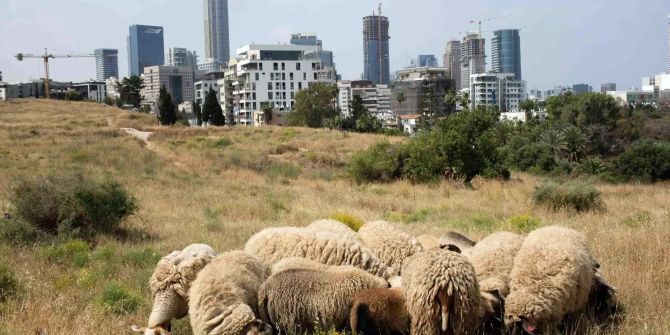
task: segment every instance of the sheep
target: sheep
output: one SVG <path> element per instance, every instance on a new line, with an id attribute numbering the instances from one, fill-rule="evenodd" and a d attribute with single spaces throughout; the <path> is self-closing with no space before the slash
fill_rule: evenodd
<path id="1" fill-rule="evenodd" d="M 293 269 L 306 269 L 321 270 L 325 270 L 329 268 L 329 266 L 324 264 L 313 261 L 305 258 L 297 257 L 289 257 L 281 260 L 273 265 L 271 269 L 271 272 L 273 275 L 280 272 Z"/>
<path id="2" fill-rule="evenodd" d="M 305 258 L 329 265 L 350 265 L 364 270 L 372 274 L 386 279 L 390 276 L 385 264 L 366 247 L 359 242 L 350 238 L 341 237 L 336 234 L 325 232 L 315 232 L 308 229 L 289 227 L 281 227 L 279 228 L 267 228 L 256 234 L 247 241 L 244 250 L 248 253 L 259 257 L 270 264 L 274 264 L 282 259 L 292 257 L 300 257 Z"/>
<path id="3" fill-rule="evenodd" d="M 416 238 L 417 240 L 421 245 L 423 249 L 424 250 L 435 249 L 440 247 L 440 242 L 438 238 L 432 235 L 428 234 L 423 234 Z"/>
<path id="4" fill-rule="evenodd" d="M 407 308 L 410 318 L 410 334 L 414 335 L 447 333 L 452 334 L 475 334 L 485 314 L 474 268 L 467 258 L 455 252 L 439 249 L 433 249 L 418 253 L 408 258 L 403 264 L 401 273 L 406 293 Z"/>
<path id="5" fill-rule="evenodd" d="M 147 334 L 162 334 L 170 331 L 170 323 L 173 318 L 179 319 L 185 317 L 188 312 L 188 292 L 191 285 L 200 271 L 216 257 L 216 252 L 210 246 L 202 244 L 193 244 L 180 251 L 175 251 L 161 259 L 158 263 L 149 283 L 150 290 L 154 299 L 154 303 L 147 327 L 132 326 L 133 332 Z"/>
<path id="6" fill-rule="evenodd" d="M 371 249 L 373 253 L 377 255 L 381 261 L 385 263 L 391 274 L 399 274 L 404 259 L 422 250 L 420 243 L 409 235 L 397 229 L 387 222 L 383 221 L 376 221 L 374 222 L 366 223 L 358 232 L 356 236 L 364 245 Z"/>
<path id="7" fill-rule="evenodd" d="M 439 247 L 443 249 L 448 249 L 454 251 L 467 253 L 470 249 L 476 245 L 476 242 L 464 235 L 456 232 L 448 232 L 439 239 Z M 449 247 L 451 246 L 455 246 L 457 248 Z"/>
<path id="8" fill-rule="evenodd" d="M 325 270 L 311 269 L 289 269 L 272 275 L 261 287 L 258 294 L 259 304 L 259 313 L 263 321 L 273 325 L 279 333 L 300 333 L 311 332 L 317 329 L 336 329 L 341 330 L 345 328 L 354 296 L 359 292 L 371 288 L 383 288 L 388 287 L 387 282 L 381 278 L 370 274 L 360 269 L 349 266 L 332 266 Z"/>
<path id="9" fill-rule="evenodd" d="M 333 220 L 319 220 L 313 222 L 305 228 L 314 231 L 330 232 L 331 233 L 337 234 L 343 237 L 348 237 L 355 238 L 357 233 L 345 224 L 339 221 Z"/>
<path id="10" fill-rule="evenodd" d="M 256 317 L 258 308 L 257 292 L 260 286 L 270 275 L 270 267 L 260 259 L 240 251 L 232 251 L 220 255 L 201 271 L 191 288 L 189 298 L 190 320 L 194 335 L 272 335 L 272 328 Z"/>
<path id="11" fill-rule="evenodd" d="M 382 334 L 394 335 L 409 334 L 409 316 L 407 312 L 405 294 L 404 290 L 397 288 L 373 288 L 358 293 L 354 298 L 350 314 L 350 326 L 353 334 L 361 333 L 365 334 L 384 335 Z"/>
<path id="12" fill-rule="evenodd" d="M 586 238 L 580 233 L 574 230 L 557 226 L 551 226 L 536 230 L 526 237 L 515 259 L 510 276 L 510 292 L 506 300 L 506 311 L 505 322 L 508 327 L 532 334 L 538 331 L 552 331 L 566 315 L 578 312 L 588 306 L 591 289 L 596 280 L 594 267 L 595 261 L 587 244 Z"/>
<path id="13" fill-rule="evenodd" d="M 493 292 L 498 291 L 502 297 L 506 297 L 509 293 L 509 276 L 514 264 L 514 260 L 524 240 L 522 236 L 513 233 L 505 232 L 500 232 L 489 236 L 476 244 L 473 248 L 468 251 L 467 255 L 474 267 L 478 278 L 481 291 L 488 292 Z"/>

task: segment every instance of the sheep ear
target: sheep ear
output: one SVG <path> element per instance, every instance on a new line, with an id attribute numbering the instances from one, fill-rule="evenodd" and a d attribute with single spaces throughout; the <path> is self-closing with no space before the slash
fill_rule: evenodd
<path id="1" fill-rule="evenodd" d="M 462 250 L 457 246 L 453 244 L 447 244 L 445 245 L 441 245 L 440 248 L 444 250 L 446 250 L 457 253 L 461 254 L 462 252 Z"/>
<path id="2" fill-rule="evenodd" d="M 131 331 L 135 332 L 136 333 L 144 333 L 145 329 L 136 325 L 132 325 L 131 327 Z"/>

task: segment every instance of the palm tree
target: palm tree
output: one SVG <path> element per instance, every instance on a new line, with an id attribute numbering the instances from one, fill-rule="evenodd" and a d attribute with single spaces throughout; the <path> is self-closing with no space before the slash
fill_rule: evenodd
<path id="1" fill-rule="evenodd" d="M 397 114 L 400 115 L 401 115 L 402 109 L 402 104 L 406 99 L 404 92 L 400 92 L 396 97 L 396 99 L 399 104 L 399 110 Z"/>
<path id="2" fill-rule="evenodd" d="M 570 126 L 563 131 L 563 135 L 565 140 L 566 149 L 568 154 L 568 160 L 576 162 L 585 149 L 586 145 L 586 138 L 582 132 L 578 127 L 574 126 Z"/>
<path id="3" fill-rule="evenodd" d="M 556 129 L 550 129 L 543 133 L 540 137 L 541 142 L 547 145 L 551 148 L 552 153 L 557 157 L 559 156 L 560 152 L 567 149 L 566 144 L 565 137 L 561 131 Z"/>

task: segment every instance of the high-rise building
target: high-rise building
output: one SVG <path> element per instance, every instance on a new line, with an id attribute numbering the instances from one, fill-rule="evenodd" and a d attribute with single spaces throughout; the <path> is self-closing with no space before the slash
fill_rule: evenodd
<path id="1" fill-rule="evenodd" d="M 421 67 L 439 67 L 437 59 L 435 55 L 419 55 L 418 58 L 418 66 Z"/>
<path id="2" fill-rule="evenodd" d="M 393 86 L 391 102 L 393 111 L 396 116 L 410 115 L 441 116 L 446 115 L 453 110 L 445 101 L 444 97 L 452 88 L 452 81 L 445 68 L 432 68 L 421 67 L 417 68 L 406 68 L 396 72 L 396 79 Z M 405 98 L 401 103 L 397 98 L 401 93 Z"/>
<path id="3" fill-rule="evenodd" d="M 390 80 L 389 35 L 389 29 L 390 23 L 388 18 L 381 15 L 381 6 L 380 12 L 371 16 L 367 16 L 363 18 L 364 63 L 364 79 L 371 81 L 375 84 L 389 85 Z"/>
<path id="4" fill-rule="evenodd" d="M 314 47 L 314 52 L 305 55 L 309 58 L 318 58 L 321 62 L 322 68 L 330 70 L 331 79 L 337 80 L 337 74 L 334 61 L 334 56 L 332 51 L 328 51 L 323 49 L 323 44 L 322 40 L 319 40 L 316 34 L 302 34 L 300 33 L 291 35 L 290 44 L 294 45 L 309 46 Z"/>
<path id="5" fill-rule="evenodd" d="M 668 29 L 668 33 L 667 58 L 667 73 L 670 74 L 670 13 L 668 16 L 668 24 L 669 22 Z"/>
<path id="6" fill-rule="evenodd" d="M 164 32 L 163 27 L 157 26 L 133 25 L 129 27 L 128 46 L 129 73 L 132 75 L 139 75 L 143 73 L 145 68 L 150 66 L 165 65 L 164 36 Z"/>
<path id="7" fill-rule="evenodd" d="M 585 84 L 581 83 L 583 84 L 574 84 L 572 87 L 572 92 L 575 94 L 580 94 L 593 92 L 593 89 L 591 85 Z"/>
<path id="8" fill-rule="evenodd" d="M 461 89 L 466 89 L 470 88 L 470 81 L 471 75 L 484 73 L 486 72 L 485 51 L 485 39 L 480 37 L 479 33 L 468 33 L 463 39 L 461 46 Z"/>
<path id="9" fill-rule="evenodd" d="M 350 116 L 351 112 L 351 107 L 354 97 L 360 97 L 364 106 L 372 116 L 374 116 L 381 120 L 389 120 L 393 118 L 391 111 L 391 89 L 384 85 L 375 85 L 370 81 L 341 81 L 337 83 L 338 89 L 338 104 L 343 116 Z"/>
<path id="10" fill-rule="evenodd" d="M 611 91 L 615 91 L 617 90 L 617 86 L 616 83 L 605 83 L 601 85 L 601 93 L 605 94 L 606 93 Z"/>
<path id="11" fill-rule="evenodd" d="M 457 40 L 453 40 L 448 42 L 445 51 L 443 61 L 443 65 L 447 70 L 448 74 L 453 81 L 455 90 L 461 90 L 461 42 Z"/>
<path id="12" fill-rule="evenodd" d="M 166 65 L 173 66 L 187 67 L 192 68 L 194 72 L 197 70 L 197 63 L 198 57 L 195 51 L 190 51 L 184 48 L 169 48 L 167 56 L 167 61 Z"/>
<path id="13" fill-rule="evenodd" d="M 112 77 L 117 78 L 119 77 L 118 56 L 118 49 L 97 49 L 93 52 L 96 58 L 96 77 L 97 81 L 104 81 Z"/>
<path id="14" fill-rule="evenodd" d="M 520 103 L 526 99 L 525 81 L 516 79 L 513 73 L 506 74 L 500 73 L 484 73 L 482 74 L 473 74 L 470 81 L 471 85 L 470 90 L 471 108 L 475 109 L 480 106 L 496 106 L 502 112 L 518 111 Z"/>
<path id="15" fill-rule="evenodd" d="M 230 57 L 229 28 L 228 0 L 204 0 L 204 20 L 205 42 L 205 59 L 209 62 L 215 61 L 221 64 L 225 64 L 229 61 Z"/>
<path id="16" fill-rule="evenodd" d="M 145 87 L 142 91 L 142 95 L 146 104 L 152 105 L 152 109 L 157 108 L 160 90 L 162 86 L 166 88 L 167 92 L 171 95 L 172 99 L 175 104 L 180 104 L 186 102 L 192 102 L 194 99 L 194 82 L 192 69 L 188 67 L 164 66 L 156 66 L 146 67 L 143 71 Z"/>
<path id="17" fill-rule="evenodd" d="M 519 30 L 515 29 L 508 29 L 494 31 L 494 36 L 492 40 L 492 72 L 497 73 L 509 73 L 514 74 L 516 80 L 522 80 L 521 59 L 521 47 Z"/>

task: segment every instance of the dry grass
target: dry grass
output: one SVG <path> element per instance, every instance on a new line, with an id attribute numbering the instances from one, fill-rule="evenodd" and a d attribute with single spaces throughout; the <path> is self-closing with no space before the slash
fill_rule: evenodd
<path id="1" fill-rule="evenodd" d="M 54 262 L 47 254 L 48 245 L 13 247 L 0 244 L 0 258 L 11 266 L 27 289 L 22 299 L 0 309 L 0 334 L 30 334 L 37 328 L 49 329 L 49 334 L 115 334 L 127 332 L 129 325 L 145 323 L 151 305 L 145 282 L 151 274 L 154 258 L 127 261 L 141 251 L 162 254 L 194 242 L 209 243 L 219 251 L 240 248 L 248 237 L 263 227 L 281 225 L 305 225 L 314 220 L 337 214 L 348 214 L 365 220 L 386 219 L 397 222 L 410 232 L 441 234 L 451 228 L 479 238 L 493 231 L 518 228 L 509 219 L 521 215 L 530 216 L 545 225 L 560 224 L 575 228 L 587 234 L 611 282 L 619 288 L 620 296 L 627 309 L 627 316 L 617 330 L 600 332 L 593 329 L 592 334 L 670 334 L 670 318 L 663 309 L 670 304 L 670 225 L 670 185 L 597 185 L 604 197 L 606 211 L 599 213 L 552 212 L 533 206 L 531 195 L 540 178 L 524 174 L 514 174 L 512 182 L 476 181 L 475 191 L 450 183 L 418 186 L 403 182 L 381 185 L 355 185 L 344 178 L 343 166 L 354 151 L 371 145 L 382 137 L 315 130 L 279 128 L 192 129 L 155 127 L 153 118 L 93 104 L 33 101 L 0 104 L 0 209 L 9 209 L 6 200 L 13 180 L 21 175 L 78 169 L 90 174 L 114 176 L 138 197 L 142 209 L 124 225 L 132 233 L 123 238 L 101 237 L 91 247 L 87 263 Z M 130 292 L 143 297 L 143 304 L 131 315 L 112 315 L 101 305 L 100 294 L 111 280 L 124 284 Z M 133 127 L 157 132 L 147 146 L 119 131 L 118 127 Z M 176 334 L 189 334 L 187 321 L 175 325 Z"/>

